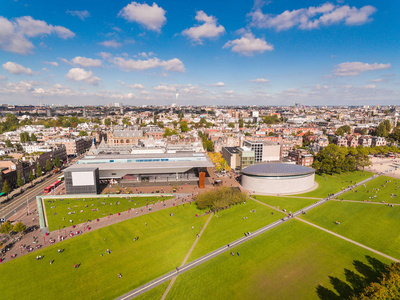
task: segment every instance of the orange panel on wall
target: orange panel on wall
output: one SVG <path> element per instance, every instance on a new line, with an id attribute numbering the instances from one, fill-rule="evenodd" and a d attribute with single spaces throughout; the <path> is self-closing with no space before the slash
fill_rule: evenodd
<path id="1" fill-rule="evenodd" d="M 204 188 L 205 186 L 205 172 L 200 172 L 199 175 L 199 188 Z"/>

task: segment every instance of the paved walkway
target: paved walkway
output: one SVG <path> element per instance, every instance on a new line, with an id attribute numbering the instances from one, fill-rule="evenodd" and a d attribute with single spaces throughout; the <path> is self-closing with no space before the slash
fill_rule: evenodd
<path id="1" fill-rule="evenodd" d="M 213 213 L 212 213 L 207 220 L 201 231 L 191 247 L 189 251 L 185 257 L 181 265 L 180 264 L 180 268 L 185 265 L 193 250 L 197 243 L 199 239 L 202 235 L 205 229 L 209 223 L 213 215 Z M 164 300 L 168 294 L 173 285 L 176 280 L 177 276 L 175 276 L 171 281 L 163 295 L 161 299 L 162 300 Z"/>
<path id="2" fill-rule="evenodd" d="M 400 262 L 400 260 L 378 251 L 374 249 L 369 247 L 350 239 L 333 232 L 324 228 L 304 220 L 297 217 L 296 218 L 296 219 L 307 224 L 326 232 L 340 238 L 370 251 L 384 257 L 396 262 Z"/>
<path id="3" fill-rule="evenodd" d="M 388 205 L 392 205 L 396 206 L 400 205 L 399 203 L 394 203 L 384 202 L 386 203 L 379 202 L 365 201 L 349 200 L 332 199 L 331 200 L 331 201 L 344 202 L 358 203 L 369 204 L 373 204 Z"/>

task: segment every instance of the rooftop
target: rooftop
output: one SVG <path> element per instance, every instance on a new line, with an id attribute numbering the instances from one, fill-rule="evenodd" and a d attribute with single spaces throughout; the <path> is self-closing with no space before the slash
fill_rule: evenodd
<path id="1" fill-rule="evenodd" d="M 249 166 L 243 169 L 242 172 L 244 175 L 255 176 L 275 177 L 280 176 L 287 177 L 292 176 L 312 174 L 316 171 L 312 168 L 299 165 L 290 164 L 282 163 L 260 163 L 262 164 L 257 164 Z"/>

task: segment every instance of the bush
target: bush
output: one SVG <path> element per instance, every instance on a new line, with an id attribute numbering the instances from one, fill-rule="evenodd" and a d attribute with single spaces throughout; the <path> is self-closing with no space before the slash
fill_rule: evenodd
<path id="1" fill-rule="evenodd" d="M 200 194 L 196 198 L 196 204 L 199 209 L 210 209 L 214 211 L 217 211 L 236 204 L 246 201 L 247 197 L 246 193 L 243 192 L 238 189 L 234 188 L 226 187 L 222 187 L 217 189 Z"/>

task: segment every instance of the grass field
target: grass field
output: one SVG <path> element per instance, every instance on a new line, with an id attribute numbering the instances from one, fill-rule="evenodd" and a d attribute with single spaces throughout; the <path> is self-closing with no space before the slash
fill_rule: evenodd
<path id="1" fill-rule="evenodd" d="M 217 215 L 213 215 L 207 227 L 200 238 L 188 261 L 191 261 L 231 242 L 239 238 L 243 237 L 245 232 L 252 232 L 283 217 L 284 215 L 280 213 L 249 199 L 245 204 L 237 205 L 226 210 L 220 211 Z"/>
<path id="2" fill-rule="evenodd" d="M 44 199 L 45 207 L 49 230 L 51 231 L 59 229 L 59 225 L 62 228 L 83 223 L 87 220 L 92 220 L 113 214 L 144 206 L 147 204 L 152 204 L 155 202 L 169 199 L 173 197 L 140 197 L 132 196 L 127 198 L 117 197 L 111 197 L 76 198 L 54 199 Z M 74 221 L 71 224 L 70 220 Z"/>
<path id="3" fill-rule="evenodd" d="M 361 243 L 372 248 L 394 257 L 400 259 L 400 207 L 396 206 L 392 208 L 384 205 L 365 203 L 358 203 L 330 201 L 308 212 L 303 218 L 313 223 Z M 339 221 L 340 225 L 335 224 L 335 221 Z"/>
<path id="4" fill-rule="evenodd" d="M 331 175 L 315 175 L 315 181 L 319 184 L 318 188 L 312 191 L 305 193 L 297 195 L 296 196 L 312 197 L 323 198 L 327 197 L 331 193 L 335 193 L 339 191 L 343 188 L 365 179 L 375 174 L 370 172 L 364 171 L 357 171 L 355 172 L 351 172 L 339 174 Z"/>
<path id="5" fill-rule="evenodd" d="M 185 207 L 171 208 L 145 215 L 75 237 L 15 259 L 9 262 L 0 264 L 0 287 L 2 299 L 113 299 L 159 276 L 172 270 L 181 263 L 197 236 L 191 226 L 198 230 L 205 224 L 206 217 L 195 217 L 199 212 L 194 205 L 185 205 Z M 45 256 L 42 260 L 35 260 L 36 255 Z M 78 269 L 74 269 L 74 264 L 82 264 Z M 65 249 L 63 253 L 56 252 L 60 248 Z M 104 253 L 107 249 L 111 249 L 111 254 Z M 139 240 L 133 241 L 135 236 L 139 236 Z M 49 264 L 49 260 L 54 260 L 53 265 Z M 118 273 L 122 274 L 123 278 L 118 278 Z M 174 216 L 170 217 L 170 212 L 174 212 Z"/>
<path id="6" fill-rule="evenodd" d="M 376 178 L 365 184 L 365 186 L 361 186 L 351 192 L 347 192 L 347 193 L 340 196 L 340 199 L 362 201 L 376 202 L 380 202 L 384 201 L 387 203 L 400 203 L 400 179 L 384 176 L 380 176 Z"/>
<path id="7" fill-rule="evenodd" d="M 142 294 L 134 298 L 136 300 L 159 300 L 161 299 L 171 280 L 168 280 L 168 281 L 161 284 Z"/>
<path id="8" fill-rule="evenodd" d="M 318 201 L 319 200 L 312 199 L 296 198 L 286 197 L 266 196 L 262 196 L 258 195 L 257 194 L 256 199 L 271 206 L 276 208 L 282 211 L 284 209 L 288 212 L 293 212 L 297 211 Z"/>
<path id="9" fill-rule="evenodd" d="M 387 263 L 388 261 L 370 252 L 315 228 L 295 220 L 292 220 L 246 243 L 234 248 L 235 256 L 225 253 L 179 276 L 169 293 L 166 299 L 319 299 L 316 290 L 318 284 L 322 284 L 326 289 L 335 290 L 330 282 L 342 288 L 345 284 L 344 267 L 358 274 L 353 265 L 354 260 L 360 261 L 354 265 L 358 267 L 368 265 L 366 255 L 376 257 L 381 261 Z M 236 252 L 240 252 L 240 256 L 236 256 Z M 332 282 L 328 276 L 333 276 Z M 339 299 L 347 299 L 343 296 Z"/>

